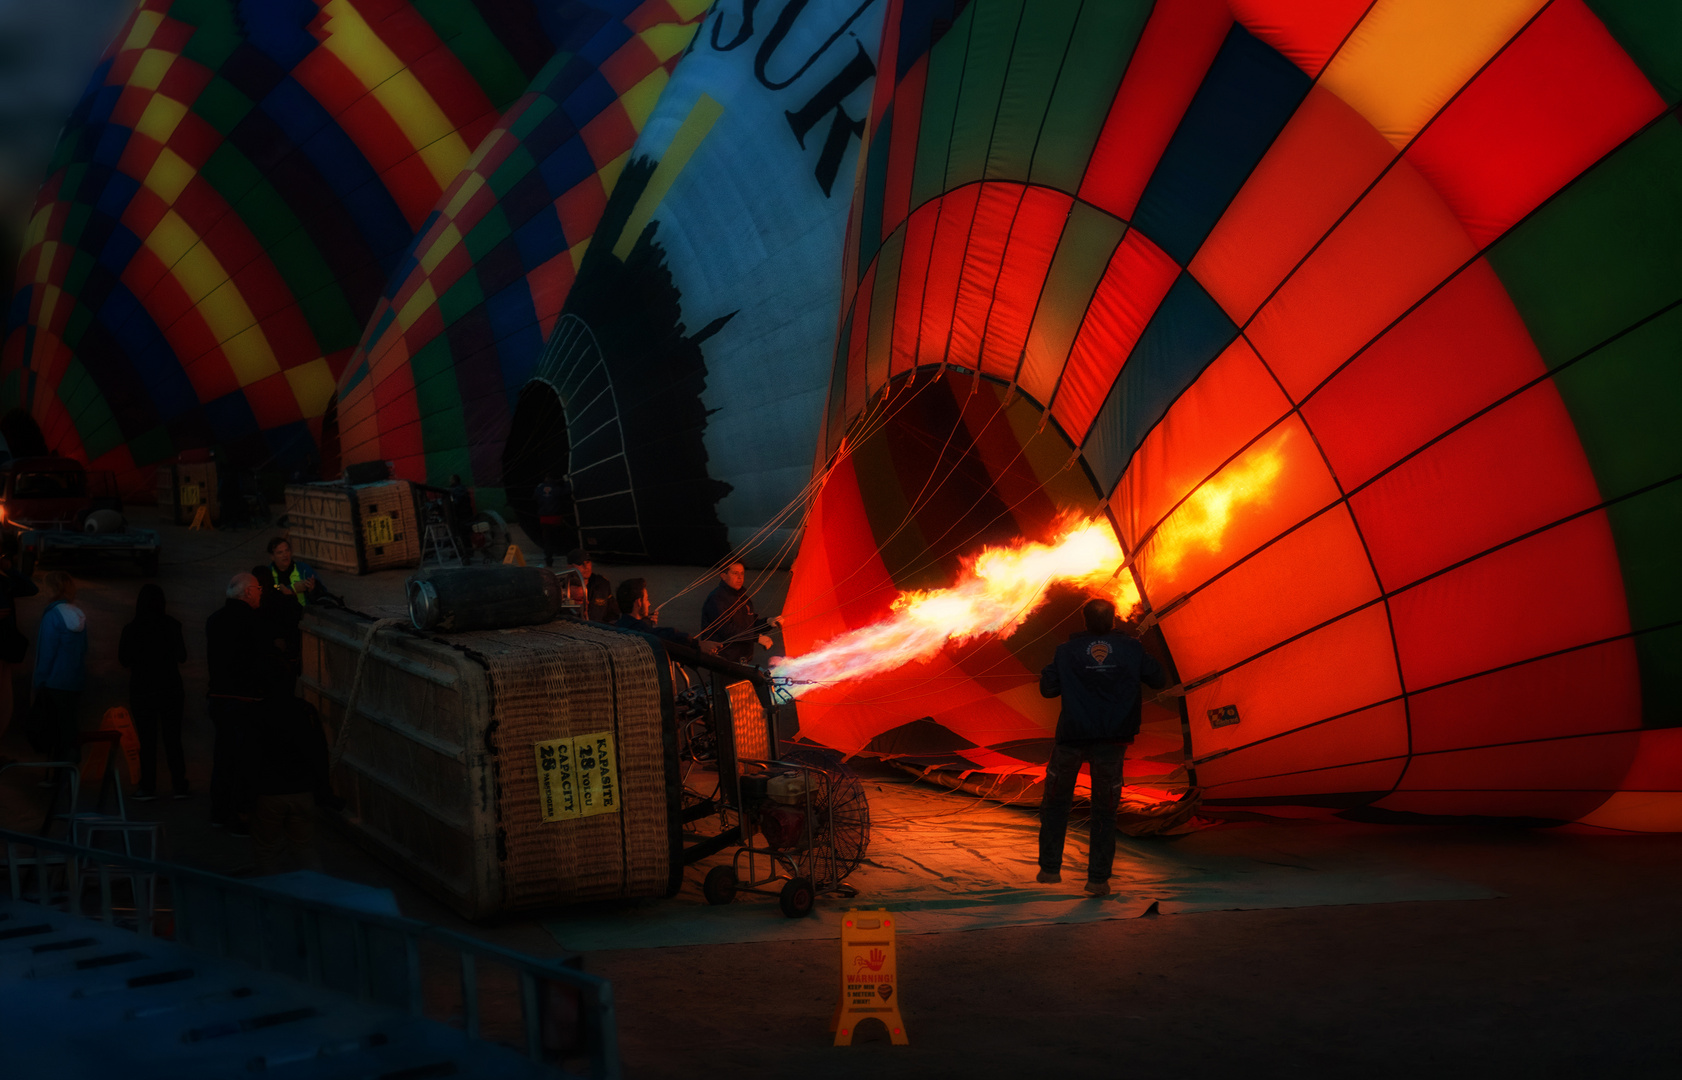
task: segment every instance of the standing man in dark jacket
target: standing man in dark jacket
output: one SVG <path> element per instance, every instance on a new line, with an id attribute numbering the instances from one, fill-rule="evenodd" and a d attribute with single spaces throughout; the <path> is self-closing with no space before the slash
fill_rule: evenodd
<path id="1" fill-rule="evenodd" d="M 566 546 L 566 511 L 573 498 L 570 486 L 551 472 L 546 474 L 534 491 L 534 499 L 540 527 L 540 540 L 544 553 L 546 567 L 552 567 L 556 550 Z"/>
<path id="2" fill-rule="evenodd" d="M 1044 787 L 1039 844 L 1040 883 L 1060 883 L 1067 823 L 1076 779 L 1083 761 L 1089 765 L 1091 784 L 1087 894 L 1098 898 L 1108 894 L 1115 847 L 1115 820 L 1119 804 L 1125 747 L 1140 730 L 1141 682 L 1160 689 L 1167 682 L 1164 670 L 1132 637 L 1115 629 L 1115 605 L 1108 600 L 1092 599 L 1082 608 L 1087 629 L 1057 647 L 1053 662 L 1041 671 L 1040 692 L 1045 698 L 1063 698 Z"/>
<path id="3" fill-rule="evenodd" d="M 764 634 L 781 620 L 761 620 L 754 609 L 752 598 L 745 590 L 745 567 L 739 561 L 726 567 L 720 577 L 720 585 L 710 593 L 703 604 L 701 639 L 720 643 L 718 656 L 742 664 L 751 664 L 756 643 L 769 648 L 771 643 Z"/>
<path id="4" fill-rule="evenodd" d="M 249 807 L 242 773 L 249 739 L 263 702 L 285 677 L 285 657 L 277 645 L 272 627 L 259 611 L 265 590 L 253 574 L 243 573 L 234 575 L 227 586 L 225 604 L 206 620 L 209 713 L 215 732 L 211 786 L 211 823 L 244 835 L 241 817 Z"/>
<path id="5" fill-rule="evenodd" d="M 143 584 L 138 594 L 135 619 L 125 626 L 119 639 L 118 662 L 130 671 L 129 707 L 140 742 L 140 775 L 134 799 L 145 800 L 156 798 L 157 750 L 161 739 L 177 798 L 187 798 L 189 790 L 181 732 L 184 709 L 184 687 L 179 668 L 187 659 L 181 623 L 167 614 L 164 592 L 155 582 Z"/>

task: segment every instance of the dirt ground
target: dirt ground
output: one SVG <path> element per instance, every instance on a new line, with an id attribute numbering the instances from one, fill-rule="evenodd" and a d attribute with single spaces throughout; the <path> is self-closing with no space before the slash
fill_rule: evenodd
<path id="1" fill-rule="evenodd" d="M 903 936 L 899 941 L 900 992 L 911 1046 L 892 1047 L 883 1032 L 862 1032 L 859 1046 L 833 1049 L 828 1030 L 840 962 L 832 939 L 587 953 L 585 967 L 613 981 L 627 1077 L 885 1077 L 1104 1076 L 1374 1076 L 1675 1077 L 1682 1056 L 1682 836 L 1624 836 L 1586 831 L 1403 827 L 1255 818 L 1167 841 L 1225 853 L 1359 851 L 1386 864 L 1476 883 L 1504 894 L 1492 900 L 1235 911 Z M 202 705 L 203 623 L 231 573 L 259 562 L 268 532 L 194 533 L 170 527 L 159 581 L 187 629 L 190 653 L 187 745 L 193 789 L 207 788 L 210 740 Z M 328 827 L 320 841 L 329 872 L 394 890 L 404 912 L 545 956 L 561 951 L 537 920 L 471 927 Z M 129 567 L 77 570 L 93 633 L 87 715 L 123 701 L 127 679 L 115 663 L 115 643 L 142 579 Z M 146 803 L 139 812 L 165 821 L 170 858 L 237 874 L 250 865 L 247 842 L 209 828 L 203 794 L 191 801 Z M 367 611 L 396 604 L 403 571 L 358 578 L 324 575 L 357 606 Z M 0 781 L 0 825 L 33 828 L 39 793 L 14 770 Z M 657 600 L 670 597 L 701 572 L 688 568 L 603 567 L 612 580 L 647 575 Z M 665 623 L 695 628 L 706 584 L 666 606 Z M 0 756 L 32 758 L 16 725 L 0 738 Z M 787 577 L 773 574 L 761 610 L 777 612 Z M 20 605 L 27 633 L 44 605 L 37 599 Z"/>

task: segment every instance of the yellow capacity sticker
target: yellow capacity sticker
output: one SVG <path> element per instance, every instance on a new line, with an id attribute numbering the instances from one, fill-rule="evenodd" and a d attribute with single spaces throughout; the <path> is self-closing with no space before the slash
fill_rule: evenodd
<path id="1" fill-rule="evenodd" d="M 621 803 L 619 779 L 612 732 L 541 741 L 534 745 L 538 774 L 538 792 L 544 820 L 551 821 L 619 812 Z"/>
<path id="2" fill-rule="evenodd" d="M 365 536 L 368 546 L 384 546 L 392 543 L 394 538 L 393 520 L 390 514 L 379 514 L 368 517 L 365 522 Z"/>

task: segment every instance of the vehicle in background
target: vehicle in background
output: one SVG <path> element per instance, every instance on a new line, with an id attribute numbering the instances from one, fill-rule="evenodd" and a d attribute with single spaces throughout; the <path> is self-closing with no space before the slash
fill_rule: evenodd
<path id="1" fill-rule="evenodd" d="M 113 473 L 101 470 L 90 471 L 73 459 L 58 457 L 17 458 L 0 465 L 0 547 L 16 556 L 20 570 L 27 575 L 48 556 L 132 558 L 146 577 L 157 573 L 159 538 L 154 530 L 130 528 L 122 515 L 122 502 Z"/>

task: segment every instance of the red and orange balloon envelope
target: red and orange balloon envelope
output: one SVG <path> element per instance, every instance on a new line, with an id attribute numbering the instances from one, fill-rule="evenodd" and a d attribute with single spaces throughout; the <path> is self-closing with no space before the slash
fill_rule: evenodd
<path id="1" fill-rule="evenodd" d="M 1655 6 L 1606 0 L 1491 0 L 1047 2 L 891 3 L 855 200 L 824 454 L 828 478 L 810 518 L 788 603 L 787 644 L 798 658 L 904 613 L 903 593 L 966 581 L 959 558 L 991 545 L 1053 540 L 1068 521 L 1106 513 L 1178 679 L 1191 769 L 1210 802 L 1579 821 L 1627 829 L 1682 829 L 1682 471 L 1674 418 L 1682 412 L 1682 129 L 1672 109 L 1682 89 L 1682 45 Z M 1012 634 L 953 641 L 894 671 L 848 680 L 831 671 L 802 690 L 803 731 L 847 750 L 920 740 L 982 768 L 1023 767 L 1056 719 L 1032 683 L 1082 597 L 1077 581 L 1025 616 Z"/>

